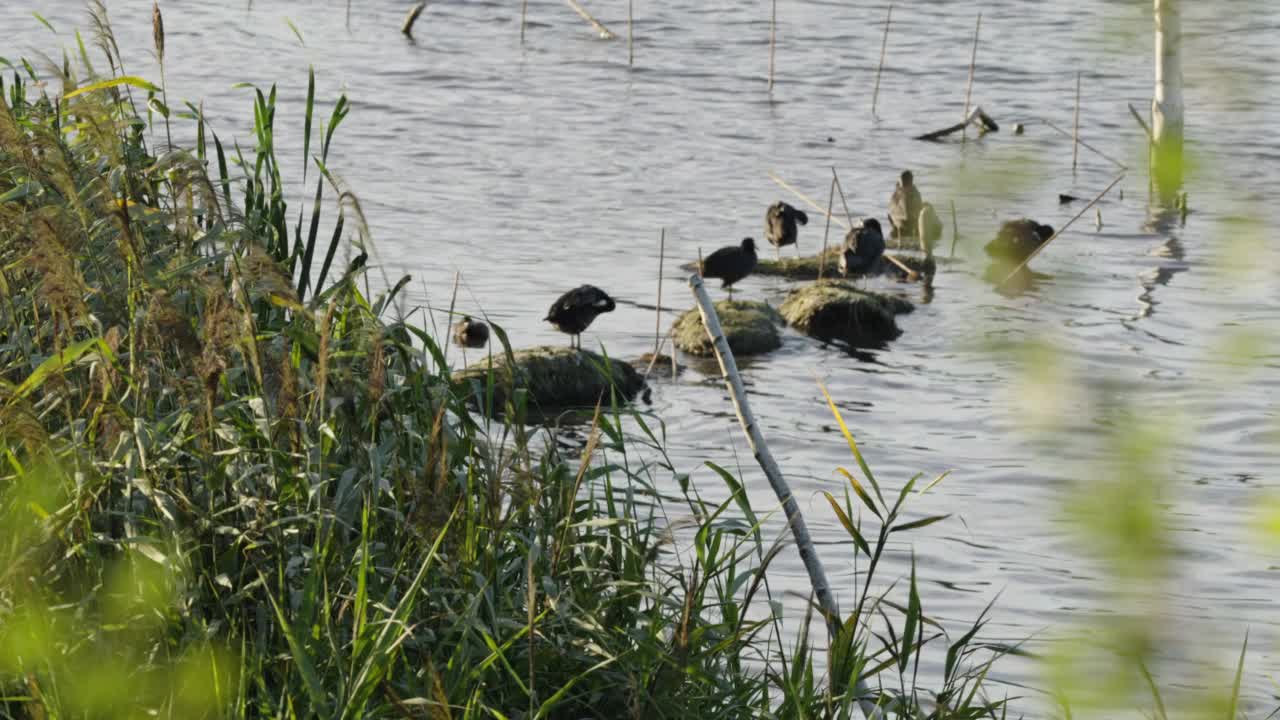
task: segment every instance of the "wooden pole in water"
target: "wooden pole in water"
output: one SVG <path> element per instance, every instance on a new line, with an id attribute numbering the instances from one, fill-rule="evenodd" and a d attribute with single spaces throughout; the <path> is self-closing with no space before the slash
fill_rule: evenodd
<path id="1" fill-rule="evenodd" d="M 1079 136 L 1080 122 L 1081 90 L 1081 72 L 1077 71 L 1077 78 L 1075 105 L 1073 139 L 1073 173 L 1076 172 L 1078 164 L 1078 151 L 1080 144 L 1080 134 Z"/>
<path id="2" fill-rule="evenodd" d="M 763 471 L 783 508 L 788 524 L 811 583 L 812 589 L 825 618 L 830 639 L 838 638 L 842 625 L 842 616 L 798 503 L 770 450 L 754 416 L 732 352 L 724 335 L 714 306 L 701 278 L 694 274 L 688 280 L 705 328 L 710 339 L 738 420 L 755 458 Z M 855 680 L 854 691 L 859 698 L 860 709 L 869 720 L 882 720 L 881 710 L 869 699 L 873 695 L 862 678 Z"/>
<path id="3" fill-rule="evenodd" d="M 520 36 L 522 46 L 525 41 L 527 18 L 527 10 L 528 0 L 522 0 Z"/>
<path id="4" fill-rule="evenodd" d="M 1155 88 L 1152 106 L 1152 130 L 1155 146 L 1155 170 L 1156 188 L 1165 203 L 1175 197 L 1182 184 L 1183 176 L 1183 143 L 1184 127 L 1183 74 L 1181 68 L 1181 50 L 1182 38 L 1180 0 L 1154 0 L 1155 38 Z"/>
<path id="5" fill-rule="evenodd" d="M 879 63 L 878 65 L 873 93 L 872 113 L 875 117 L 881 78 L 881 74 L 885 63 L 887 48 L 887 40 L 889 35 L 893 6 L 890 2 L 887 13 L 882 40 L 882 45 Z"/>
<path id="6" fill-rule="evenodd" d="M 628 0 L 628 46 L 629 66 L 634 66 L 633 25 L 633 8 L 634 0 Z"/>
<path id="7" fill-rule="evenodd" d="M 1055 239 L 1094 206 L 1117 185 L 1126 177 L 1122 174 L 1114 179 L 1109 185 L 1083 208 L 1070 220 L 1043 243 L 1034 250 L 1001 281 L 1000 285 L 1004 285 L 1019 272 L 1028 265 L 1030 261 L 1042 251 Z"/>
<path id="8" fill-rule="evenodd" d="M 777 0 L 772 0 L 772 11 L 770 29 L 769 62 L 768 88 L 771 92 L 774 86 L 775 64 L 776 32 Z"/>
<path id="9" fill-rule="evenodd" d="M 976 55 L 979 43 L 982 14 L 983 13 L 979 12 L 975 29 L 975 33 L 965 97 L 964 110 L 964 121 L 967 125 L 969 121 L 969 110 L 971 99 L 971 92 L 976 70 Z M 967 138 L 967 127 L 962 128 L 962 140 Z"/>
<path id="10" fill-rule="evenodd" d="M 412 37 L 413 26 L 427 6 L 427 2 L 423 1 L 416 4 L 408 13 L 402 25 L 401 31 L 405 36 Z"/>
<path id="11" fill-rule="evenodd" d="M 834 174 L 830 186 L 828 207 L 826 213 L 826 223 L 822 250 L 819 267 L 818 280 L 820 281 L 824 278 L 827 254 L 829 233 L 831 224 L 831 213 L 833 206 L 836 184 Z"/>
<path id="12" fill-rule="evenodd" d="M 658 354 L 660 348 L 661 330 L 662 297 L 663 275 L 665 252 L 665 226 L 660 233 L 660 251 L 658 280 L 655 328 L 655 345 L 654 356 Z"/>

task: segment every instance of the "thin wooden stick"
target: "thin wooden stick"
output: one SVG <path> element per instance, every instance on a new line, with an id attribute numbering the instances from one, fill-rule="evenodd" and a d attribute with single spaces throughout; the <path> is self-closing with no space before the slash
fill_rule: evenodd
<path id="1" fill-rule="evenodd" d="M 526 31 L 527 19 L 527 12 L 528 0 L 522 0 L 520 36 L 522 46 L 524 44 Z"/>
<path id="2" fill-rule="evenodd" d="M 882 40 L 882 45 L 879 63 L 878 65 L 873 93 L 872 113 L 875 117 L 878 98 L 878 93 L 881 82 L 881 76 L 885 61 L 887 48 L 887 40 L 889 35 L 893 6 L 890 2 L 887 13 Z"/>
<path id="3" fill-rule="evenodd" d="M 771 92 L 774 86 L 775 62 L 776 34 L 777 0 L 772 0 L 772 12 L 770 28 L 769 65 L 768 88 Z"/>
<path id="4" fill-rule="evenodd" d="M 633 8 L 634 0 L 628 0 L 628 46 L 629 66 L 634 66 L 633 25 Z"/>
<path id="5" fill-rule="evenodd" d="M 853 218 L 839 180 L 837 172 L 833 165 L 831 169 L 834 182 L 836 186 L 837 192 L 841 198 L 843 207 L 848 225 L 851 229 L 853 225 Z"/>
<path id="6" fill-rule="evenodd" d="M 346 7 L 346 25 L 347 29 L 350 29 L 350 25 L 351 7 L 352 3 L 351 0 L 347 0 Z"/>
<path id="7" fill-rule="evenodd" d="M 427 6 L 427 2 L 423 1 L 416 4 L 408 13 L 402 25 L 401 30 L 404 35 L 412 37 L 413 26 Z"/>
<path id="8" fill-rule="evenodd" d="M 1073 173 L 1076 173 L 1078 162 L 1078 151 L 1080 143 L 1079 131 L 1080 125 L 1081 83 L 1081 72 L 1077 71 L 1077 76 L 1076 97 L 1074 118 L 1073 157 Z"/>
<path id="9" fill-rule="evenodd" d="M 1129 110 L 1144 132 L 1150 143 L 1153 142 L 1153 134 L 1146 122 L 1140 115 L 1134 106 L 1131 103 L 1127 105 Z"/>
<path id="10" fill-rule="evenodd" d="M 953 259 L 959 234 L 956 206 L 953 198 L 950 201 L 951 216 L 953 221 L 953 235 L 949 257 Z"/>
<path id="11" fill-rule="evenodd" d="M 664 261 L 665 257 L 665 227 L 661 229 L 660 238 L 660 251 L 658 281 L 656 314 L 655 325 L 655 356 L 658 352 L 661 333 L 662 293 Z"/>
<path id="12" fill-rule="evenodd" d="M 971 97 L 971 92 L 976 70 L 976 57 L 979 41 L 982 17 L 982 13 L 979 11 L 976 27 L 966 90 L 964 108 L 964 121 L 966 125 L 970 121 L 969 112 Z M 962 138 L 967 139 L 967 129 L 962 125 L 962 131 L 964 131 Z"/>
<path id="13" fill-rule="evenodd" d="M 1121 174 L 1114 179 L 1109 185 L 1083 208 L 1068 222 L 1034 250 L 1000 282 L 1001 287 L 1025 267 L 1028 263 L 1049 245 L 1055 239 L 1081 217 L 1124 179 L 1125 175 Z"/>
<path id="14" fill-rule="evenodd" d="M 754 416 L 732 352 L 722 330 L 715 308 L 701 278 L 693 274 L 689 279 L 689 285 L 694 295 L 704 326 L 710 339 L 740 425 L 758 463 L 768 479 L 784 511 L 790 529 L 819 605 L 825 617 L 830 639 L 838 637 L 842 626 L 842 617 L 834 594 L 828 582 L 823 564 L 810 535 L 799 505 L 770 450 Z M 868 719 L 881 720 L 881 712 L 870 699 L 871 693 L 863 678 L 857 678 L 854 689 L 863 712 Z"/>
<path id="15" fill-rule="evenodd" d="M 1122 170 L 1127 170 L 1128 166 L 1124 163 L 1110 156 L 1083 140 L 1079 138 L 1078 135 L 1073 138 L 1074 142 L 1112 163 Z M 1044 124 L 1065 137 L 1074 137 L 1070 134 L 1050 121 L 1045 120 Z"/>
<path id="16" fill-rule="evenodd" d="M 834 175 L 830 186 L 828 207 L 826 213 L 826 223 L 822 250 L 819 267 L 818 280 L 821 281 L 824 276 L 827 253 L 829 233 L 831 224 L 831 213 L 833 206 L 836 184 Z"/>
<path id="17" fill-rule="evenodd" d="M 591 24 L 603 39 L 615 39 L 616 35 L 594 17 L 575 0 L 565 0 L 581 17 Z"/>

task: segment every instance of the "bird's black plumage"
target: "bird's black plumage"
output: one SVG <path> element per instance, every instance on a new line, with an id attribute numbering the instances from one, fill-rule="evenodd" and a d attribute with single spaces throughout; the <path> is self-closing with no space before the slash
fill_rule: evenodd
<path id="1" fill-rule="evenodd" d="M 722 247 L 703 259 L 701 273 L 704 278 L 717 278 L 722 280 L 722 287 L 731 289 L 734 284 L 749 275 L 755 268 L 757 260 L 754 238 L 745 238 L 740 245 Z"/>
<path id="2" fill-rule="evenodd" d="M 910 238 L 916 236 L 916 225 L 923 202 L 919 190 L 915 185 L 912 171 L 903 171 L 891 197 L 888 215 L 891 227 L 891 234 L 895 237 L 906 237 Z"/>
<path id="3" fill-rule="evenodd" d="M 580 347 L 580 335 L 594 320 L 600 314 L 615 310 L 615 302 L 606 292 L 592 285 L 585 284 L 563 294 L 551 306 L 544 320 L 549 322 L 559 330 L 578 339 Z"/>
<path id="4" fill-rule="evenodd" d="M 873 270 L 885 248 L 885 242 L 880 225 L 875 218 L 867 218 L 862 221 L 861 225 L 850 229 L 845 238 L 844 246 L 839 259 L 839 269 L 844 276 L 853 273 L 865 273 Z"/>
<path id="5" fill-rule="evenodd" d="M 765 235 L 768 242 L 776 248 L 796 244 L 798 233 L 797 223 L 801 225 L 807 225 L 807 214 L 784 202 L 776 202 L 769 207 L 766 213 L 765 224 Z"/>
<path id="6" fill-rule="evenodd" d="M 481 348 L 485 346 L 489 338 L 490 332 L 489 326 L 485 323 L 474 319 L 469 316 L 464 316 L 461 320 L 451 326 L 454 342 L 461 347 L 470 348 Z"/>
<path id="7" fill-rule="evenodd" d="M 1054 230 L 1051 226 L 1040 224 L 1033 220 L 1024 218 L 1003 223 L 996 237 L 983 248 L 991 258 L 1013 262 L 1021 262 L 1025 260 L 1054 234 Z"/>

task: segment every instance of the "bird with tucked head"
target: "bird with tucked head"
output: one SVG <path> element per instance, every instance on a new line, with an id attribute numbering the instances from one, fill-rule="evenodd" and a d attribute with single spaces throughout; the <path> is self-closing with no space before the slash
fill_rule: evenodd
<path id="1" fill-rule="evenodd" d="M 765 221 L 765 236 L 767 241 L 774 246 L 780 256 L 780 248 L 789 245 L 797 245 L 798 230 L 797 225 L 807 225 L 808 218 L 806 213 L 784 202 L 779 201 L 774 203 L 767 209 Z"/>

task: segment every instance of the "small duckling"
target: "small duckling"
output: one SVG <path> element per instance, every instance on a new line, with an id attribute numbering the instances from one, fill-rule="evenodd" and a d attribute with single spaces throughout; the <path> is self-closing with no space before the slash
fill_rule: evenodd
<path id="1" fill-rule="evenodd" d="M 923 201 L 920 192 L 914 184 L 913 173 L 907 169 L 901 173 L 900 179 L 891 197 L 889 208 L 889 219 L 891 226 L 891 235 L 896 238 L 911 238 L 916 236 L 916 225 Z"/>
<path id="2" fill-rule="evenodd" d="M 482 348 L 486 345 L 490 335 L 490 328 L 485 322 L 475 320 L 468 315 L 464 315 L 462 319 L 451 326 L 453 340 L 460 347 L 473 349 Z"/>

